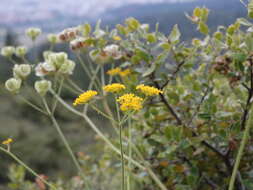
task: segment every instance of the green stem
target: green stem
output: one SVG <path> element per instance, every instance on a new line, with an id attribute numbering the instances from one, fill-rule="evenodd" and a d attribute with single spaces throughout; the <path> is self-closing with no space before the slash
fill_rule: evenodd
<path id="1" fill-rule="evenodd" d="M 121 189 L 124 190 L 125 188 L 125 176 L 124 161 L 124 154 L 122 142 L 122 125 L 119 125 L 119 137 L 120 143 L 121 159 L 121 164 L 122 176 L 122 180 Z"/>
<path id="2" fill-rule="evenodd" d="M 44 96 L 42 97 L 42 101 L 45 107 L 46 111 L 48 114 L 49 115 L 51 115 L 51 111 L 50 110 L 46 100 Z"/>
<path id="3" fill-rule="evenodd" d="M 113 79 L 113 76 L 110 75 L 109 77 L 109 81 L 108 84 L 111 84 Z M 114 68 L 114 64 L 112 64 L 110 70 Z"/>
<path id="4" fill-rule="evenodd" d="M 54 116 L 50 110 L 48 105 L 44 97 L 43 98 L 42 97 L 43 101 L 43 102 L 48 113 L 53 123 L 53 125 L 57 131 L 60 137 L 72 159 L 79 173 L 82 177 L 85 182 L 87 188 L 88 186 L 89 188 L 88 181 L 84 175 L 81 167 L 70 146 L 68 142 L 59 125 L 57 121 Z"/>
<path id="5" fill-rule="evenodd" d="M 54 43 L 50 43 L 50 46 L 49 51 L 53 51 L 54 47 Z"/>
<path id="6" fill-rule="evenodd" d="M 36 110 L 46 115 L 48 115 L 48 113 L 47 113 L 39 107 L 28 100 L 26 99 L 22 96 L 20 96 L 23 102 L 30 106 Z"/>
<path id="7" fill-rule="evenodd" d="M 89 67 L 89 68 L 93 73 L 94 71 L 93 64 L 89 57 L 89 56 L 86 52 L 85 57 L 88 63 Z"/>
<path id="8" fill-rule="evenodd" d="M 72 107 L 68 104 L 52 90 L 49 91 L 59 100 L 59 101 L 64 107 L 73 113 L 82 117 L 89 125 L 95 132 L 96 133 L 101 137 L 110 148 L 118 154 L 120 155 L 121 154 L 119 149 L 113 145 L 109 139 L 103 134 L 89 118 L 89 117 L 81 112 L 78 111 Z M 127 155 L 124 155 L 124 157 L 126 160 L 130 160 L 133 164 L 143 170 L 145 170 L 145 166 L 144 168 L 141 164 L 134 160 L 129 158 Z"/>
<path id="9" fill-rule="evenodd" d="M 131 143 L 132 145 L 132 140 L 131 125 L 131 118 L 129 118 L 128 121 L 128 154 L 129 158 L 132 158 L 132 148 Z M 127 190 L 130 190 L 131 188 L 131 171 L 130 173 L 131 169 L 131 162 L 128 161 L 128 168 L 129 170 L 127 178 Z"/>
<path id="10" fill-rule="evenodd" d="M 110 116 L 106 114 L 97 108 L 96 106 L 92 105 L 91 106 L 92 108 L 100 114 L 111 121 L 115 123 L 119 123 L 116 121 Z"/>
<path id="11" fill-rule="evenodd" d="M 23 55 L 22 60 L 26 63 L 32 65 Z"/>
<path id="12" fill-rule="evenodd" d="M 49 91 L 59 100 L 59 101 L 64 107 L 73 113 L 82 117 L 89 125 L 105 142 L 109 147 L 119 155 L 121 155 L 120 151 L 114 146 L 111 142 L 96 126 L 89 118 L 88 116 L 78 111 L 69 105 L 60 97 L 52 90 Z M 142 170 L 146 171 L 150 174 L 151 178 L 155 181 L 160 188 L 162 190 L 167 190 L 167 188 L 165 186 L 156 175 L 145 161 L 145 160 L 139 151 L 138 152 L 141 156 L 143 163 L 144 161 L 145 166 L 134 160 L 128 156 L 126 155 L 124 155 L 124 159 L 125 159 L 130 162 L 134 165 Z M 134 149 L 138 151 L 137 147 L 132 143 L 131 143 Z"/>
<path id="13" fill-rule="evenodd" d="M 40 179 L 40 180 L 51 188 L 51 189 L 56 190 L 58 189 L 52 184 L 48 182 L 38 174 L 32 169 L 29 167 L 15 155 L 9 151 L 8 151 L 5 149 L 1 147 L 0 146 L 0 150 L 5 153 L 11 157 L 18 163 L 21 165 L 28 171 L 36 177 Z"/>
<path id="14" fill-rule="evenodd" d="M 81 93 L 85 91 L 82 89 L 74 82 L 73 81 L 72 79 L 68 78 L 67 80 L 70 84 L 71 86 L 75 88 L 75 90 Z"/>
<path id="15" fill-rule="evenodd" d="M 115 97 L 116 108 L 117 112 L 117 117 L 119 124 L 119 137 L 120 143 L 121 159 L 121 166 L 122 176 L 122 180 L 121 189 L 124 190 L 125 188 L 125 175 L 124 160 L 124 154 L 122 142 L 122 125 L 123 125 L 122 121 L 119 120 L 121 119 L 120 116 L 119 108 L 117 102 L 117 98 Z"/>
<path id="16" fill-rule="evenodd" d="M 63 87 L 73 93 L 73 94 L 78 95 L 84 91 L 81 92 L 73 88 L 67 84 L 65 83 L 63 86 Z"/>
<path id="17" fill-rule="evenodd" d="M 82 177 L 85 182 L 87 187 L 89 187 L 88 182 L 88 181 L 83 173 L 82 169 L 80 165 L 71 148 L 59 125 L 54 116 L 52 116 L 50 117 L 57 131 L 60 136 L 60 137 L 64 144 L 72 159 L 75 165 L 79 172 L 79 173 Z"/>
<path id="18" fill-rule="evenodd" d="M 17 64 L 19 63 L 17 62 L 16 62 L 11 56 L 9 59 L 10 63 L 11 61 L 14 65 Z"/>
<path id="19" fill-rule="evenodd" d="M 62 90 L 64 79 L 63 77 L 60 81 L 60 82 L 57 94 L 60 96 Z M 59 100 L 55 99 L 52 106 L 52 113 L 53 115 L 57 106 L 58 101 Z M 57 83 L 57 78 L 55 82 Z"/>
<path id="20" fill-rule="evenodd" d="M 113 114 L 111 110 L 109 105 L 108 104 L 107 98 L 103 98 L 102 102 L 103 100 L 103 107 L 108 116 L 111 116 L 109 117 L 114 118 L 114 115 Z M 117 135 L 118 133 L 119 135 L 118 126 L 118 122 L 114 122 L 111 120 L 110 119 L 111 123 L 111 124 Z M 116 121 L 114 119 L 112 120 Z"/>
<path id="21" fill-rule="evenodd" d="M 76 54 L 77 57 L 80 62 L 81 65 L 83 69 L 89 78 L 91 78 L 91 75 L 88 68 L 84 62 L 83 61 L 80 55 L 78 54 Z"/>
<path id="22" fill-rule="evenodd" d="M 115 103 L 117 116 L 118 122 L 123 122 L 121 121 L 120 120 L 120 113 L 119 106 L 117 102 L 117 98 L 115 95 Z M 122 118 L 122 120 L 123 120 L 123 119 Z"/>
<path id="23" fill-rule="evenodd" d="M 80 62 L 82 67 L 87 75 L 90 79 L 91 80 L 92 80 L 92 76 L 91 73 L 92 73 L 82 59 L 82 57 L 78 54 L 76 54 L 78 59 Z M 97 78 L 96 76 L 95 79 L 96 80 L 98 84 L 95 83 L 95 86 L 98 88 L 99 83 L 100 84 L 98 79 Z"/>
<path id="24" fill-rule="evenodd" d="M 236 177 L 240 163 L 241 159 L 243 155 L 243 152 L 247 142 L 249 136 L 249 132 L 252 124 L 253 122 L 253 111 L 251 110 L 244 133 L 243 132 L 243 137 L 239 148 L 233 170 L 229 185 L 229 189 L 227 190 L 232 190 L 234 189 L 234 185 Z"/>
<path id="25" fill-rule="evenodd" d="M 93 75 L 91 79 L 91 81 L 88 88 L 90 91 L 93 86 L 97 77 L 97 75 L 101 66 L 99 64 L 96 68 L 96 69 L 93 73 Z"/>
<path id="26" fill-rule="evenodd" d="M 105 84 L 105 78 L 104 71 L 104 67 L 102 65 L 101 70 L 101 78 L 102 86 L 106 85 Z"/>
<path id="27" fill-rule="evenodd" d="M 101 66 L 99 64 L 96 69 L 93 73 L 93 75 L 91 79 L 91 81 L 88 87 L 88 91 L 89 89 L 90 91 L 95 84 L 95 81 L 97 77 L 97 75 Z M 89 104 L 86 104 L 84 107 L 83 113 L 86 114 L 87 114 Z M 98 87 L 97 90 L 99 90 Z"/>

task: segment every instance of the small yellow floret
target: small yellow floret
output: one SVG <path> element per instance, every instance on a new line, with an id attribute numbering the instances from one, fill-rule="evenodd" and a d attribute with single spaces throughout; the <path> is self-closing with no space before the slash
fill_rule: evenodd
<path id="1" fill-rule="evenodd" d="M 141 92 L 147 96 L 152 96 L 157 95 L 161 93 L 162 93 L 164 92 L 154 87 L 148 86 L 141 84 L 140 86 L 139 84 L 136 88 L 136 89 L 141 91 Z"/>
<path id="2" fill-rule="evenodd" d="M 107 74 L 112 76 L 117 75 L 121 72 L 121 68 L 117 67 L 115 68 L 108 71 L 107 70 Z"/>
<path id="3" fill-rule="evenodd" d="M 121 39 L 121 37 L 119 36 L 113 36 L 113 39 L 116 41 L 120 41 Z"/>
<path id="4" fill-rule="evenodd" d="M 76 98 L 73 104 L 75 106 L 79 104 L 84 104 L 91 100 L 92 98 L 98 94 L 97 91 L 89 90 L 85 92 L 78 96 L 80 97 Z"/>
<path id="5" fill-rule="evenodd" d="M 9 138 L 8 139 L 2 142 L 2 144 L 7 145 L 8 145 L 13 142 L 13 139 Z"/>
<path id="6" fill-rule="evenodd" d="M 126 88 L 125 85 L 118 83 L 112 83 L 114 84 L 107 85 L 103 87 L 103 90 L 107 92 L 116 93 L 121 91 L 125 89 Z"/>
<path id="7" fill-rule="evenodd" d="M 125 77 L 129 75 L 130 73 L 131 75 L 131 70 L 130 69 L 127 69 L 120 71 L 119 74 L 121 77 Z"/>
<path id="8" fill-rule="evenodd" d="M 125 94 L 118 98 L 117 100 L 120 104 L 121 105 L 120 108 L 122 111 L 137 111 L 141 109 L 142 109 L 142 107 L 143 99 L 131 93 L 127 94 Z"/>

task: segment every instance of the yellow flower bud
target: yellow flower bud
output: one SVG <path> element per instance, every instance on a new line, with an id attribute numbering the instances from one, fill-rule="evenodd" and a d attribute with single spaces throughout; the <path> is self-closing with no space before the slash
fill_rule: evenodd
<path id="1" fill-rule="evenodd" d="M 5 140 L 1 143 L 4 145 L 8 145 L 13 142 L 13 139 L 9 138 Z"/>

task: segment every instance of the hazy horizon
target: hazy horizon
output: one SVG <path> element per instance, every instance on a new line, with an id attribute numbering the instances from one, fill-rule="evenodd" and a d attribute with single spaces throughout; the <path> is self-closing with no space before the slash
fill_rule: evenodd
<path id="1" fill-rule="evenodd" d="M 2 0 L 0 4 L 1 4 L 0 9 L 0 24 L 5 24 L 7 25 L 11 23 L 15 23 L 19 24 L 23 22 L 30 22 L 37 21 L 39 22 L 47 19 L 49 20 L 54 18 L 58 16 L 71 17 L 84 17 L 88 19 L 92 19 L 92 18 L 97 16 L 102 13 L 108 9 L 116 8 L 130 4 L 136 4 L 159 3 L 165 3 L 184 2 L 195 1 L 193 0 L 116 0 L 118 1 L 112 0 L 94 0 L 90 1 L 76 0 L 71 1 L 69 0 L 53 0 L 55 1 L 47 0 L 40 1 L 36 0 L 12 0 L 10 5 L 10 0 Z"/>

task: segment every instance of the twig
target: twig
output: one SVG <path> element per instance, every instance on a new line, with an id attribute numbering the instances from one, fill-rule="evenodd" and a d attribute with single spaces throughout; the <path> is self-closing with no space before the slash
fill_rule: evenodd
<path id="1" fill-rule="evenodd" d="M 195 111 L 187 125 L 190 126 L 192 123 L 194 119 L 199 111 L 201 106 L 207 95 L 210 88 L 208 87 L 204 93 L 204 94 L 201 99 Z"/>
<path id="2" fill-rule="evenodd" d="M 183 65 L 185 62 L 186 61 L 184 61 L 180 62 L 177 66 L 176 69 L 172 74 L 171 78 L 166 81 L 162 86 L 161 84 L 161 89 L 162 89 L 166 86 L 168 85 L 166 84 L 170 83 L 168 82 L 174 79 L 176 75 L 180 70 L 180 69 Z"/>

